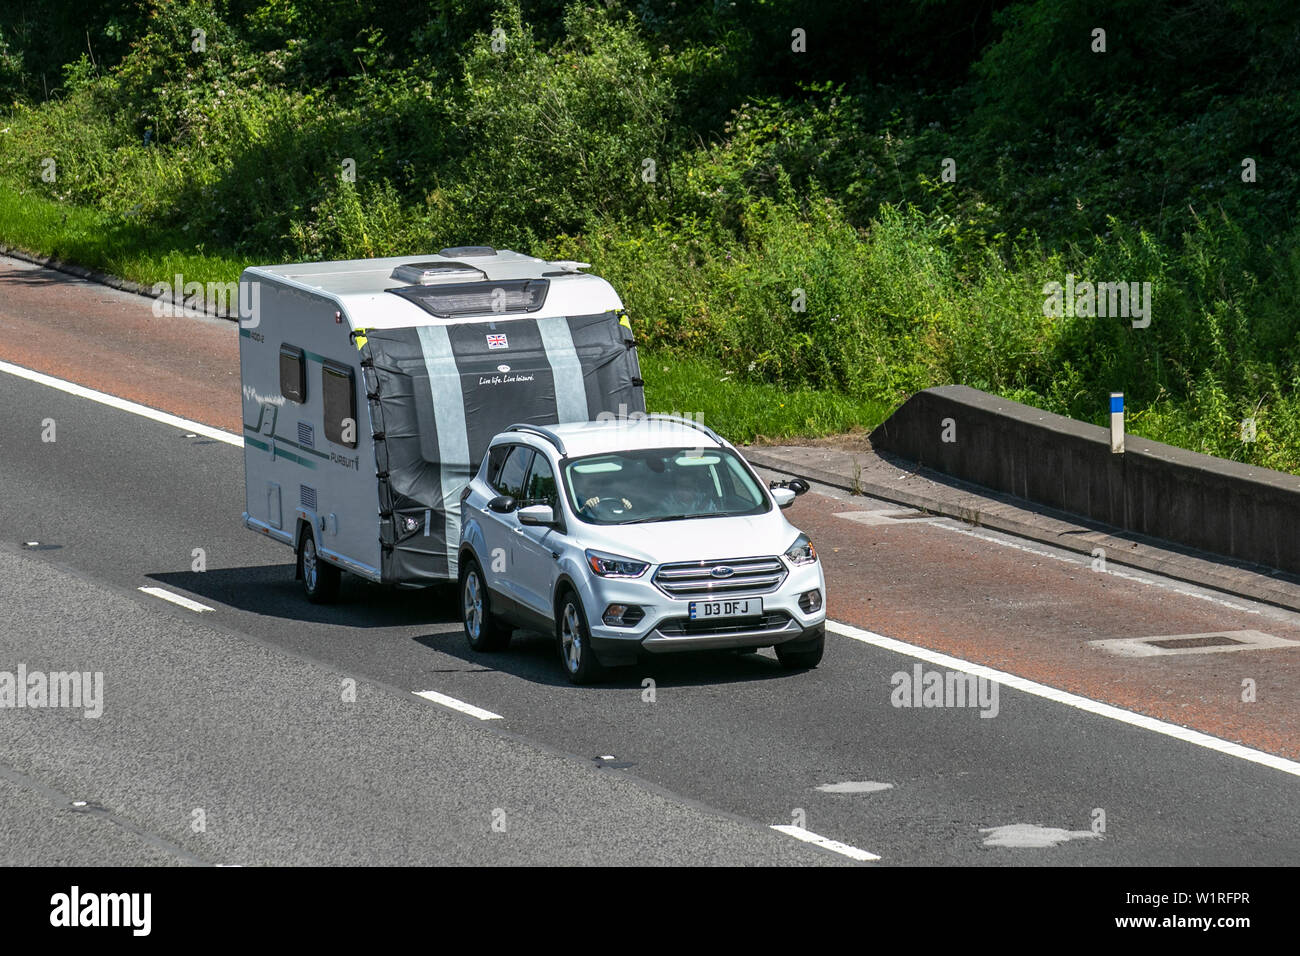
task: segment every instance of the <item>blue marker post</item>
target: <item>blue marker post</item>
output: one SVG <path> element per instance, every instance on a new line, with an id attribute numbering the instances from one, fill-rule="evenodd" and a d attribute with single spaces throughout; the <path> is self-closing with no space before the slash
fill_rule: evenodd
<path id="1" fill-rule="evenodd" d="M 1111 452 L 1117 454 L 1123 454 L 1125 437 L 1124 420 L 1124 398 L 1122 392 L 1110 392 L 1111 432 Z"/>

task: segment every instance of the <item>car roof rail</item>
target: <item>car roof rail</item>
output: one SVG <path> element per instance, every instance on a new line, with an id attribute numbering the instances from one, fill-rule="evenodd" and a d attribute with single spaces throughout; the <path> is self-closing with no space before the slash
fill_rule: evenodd
<path id="1" fill-rule="evenodd" d="M 549 428 L 529 424 L 517 423 L 509 427 L 506 431 L 517 432 L 524 432 L 541 436 L 554 445 L 562 457 L 567 457 L 567 451 L 561 438 Z"/>
<path id="2" fill-rule="evenodd" d="M 657 420 L 671 422 L 688 426 L 702 432 L 722 446 L 726 447 L 729 443 L 710 428 L 689 418 L 669 414 L 653 413 L 646 416 L 646 420 Z"/>

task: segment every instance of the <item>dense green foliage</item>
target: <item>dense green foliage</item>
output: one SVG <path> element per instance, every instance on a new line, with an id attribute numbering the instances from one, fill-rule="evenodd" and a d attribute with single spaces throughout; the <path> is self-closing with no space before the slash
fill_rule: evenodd
<path id="1" fill-rule="evenodd" d="M 1 204 L 31 203 L 32 211 L 0 210 L 0 240 L 33 242 L 47 199 L 75 209 L 87 226 L 75 236 L 45 230 L 47 249 L 158 278 L 177 257 L 202 252 L 233 273 L 238 262 L 408 253 L 478 242 L 589 261 L 624 294 L 645 344 L 700 377 L 778 389 L 821 411 L 775 420 L 769 434 L 842 428 L 847 407 L 868 416 L 929 385 L 958 381 L 1080 418 L 1102 421 L 1109 390 L 1128 393 L 1134 431 L 1186 447 L 1300 472 L 1299 257 L 1300 8 L 1281 0 L 1024 0 L 900 0 L 893 2 L 458 0 L 434 3 L 340 0 L 142 0 L 135 4 L 38 0 L 0 12 Z M 1123 318 L 1044 316 L 1044 284 L 1066 278 L 1153 283 L 1152 323 L 1139 329 Z M 686 376 L 671 375 L 665 405 L 692 412 Z M 1242 442 L 1241 420 L 1254 418 L 1256 440 Z M 794 29 L 806 31 L 806 53 L 792 50 Z M 1105 30 L 1106 52 L 1093 52 L 1095 29 Z M 57 180 L 41 178 L 47 158 L 56 160 Z"/>

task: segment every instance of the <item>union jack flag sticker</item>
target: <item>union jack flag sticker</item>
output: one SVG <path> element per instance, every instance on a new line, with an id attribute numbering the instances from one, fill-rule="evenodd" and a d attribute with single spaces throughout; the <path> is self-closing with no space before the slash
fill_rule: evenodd
<path id="1" fill-rule="evenodd" d="M 508 348 L 508 343 L 506 334 L 486 334 L 487 347 L 491 350 L 504 349 Z"/>

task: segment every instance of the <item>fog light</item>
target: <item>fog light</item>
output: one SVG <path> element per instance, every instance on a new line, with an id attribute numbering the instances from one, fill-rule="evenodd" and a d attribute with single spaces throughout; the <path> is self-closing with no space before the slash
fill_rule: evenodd
<path id="1" fill-rule="evenodd" d="M 637 606 L 631 606 L 620 604 L 611 604 L 604 613 L 603 618 L 605 625 L 616 627 L 632 627 L 645 617 L 643 609 Z"/>
<path id="2" fill-rule="evenodd" d="M 812 613 L 821 609 L 822 605 L 822 597 L 819 589 L 813 589 L 800 595 L 798 602 L 800 609 L 805 613 Z"/>

